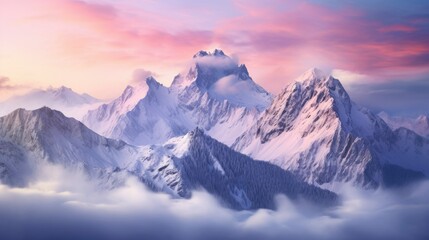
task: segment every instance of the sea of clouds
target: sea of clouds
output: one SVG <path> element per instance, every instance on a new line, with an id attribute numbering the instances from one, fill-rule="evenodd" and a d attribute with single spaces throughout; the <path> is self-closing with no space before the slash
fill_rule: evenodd
<path id="1" fill-rule="evenodd" d="M 342 204 L 334 208 L 322 209 L 304 204 L 293 203 L 284 196 L 277 196 L 277 210 L 236 211 L 222 207 L 215 198 L 205 192 L 195 192 L 190 200 L 174 199 L 165 194 L 151 192 L 135 178 L 129 178 L 123 186 L 110 190 L 101 190 L 96 181 L 88 181 L 85 175 L 55 166 L 46 166 L 39 170 L 36 178 L 25 188 L 15 188 L 0 184 L 0 239 L 7 239 L 429 239 L 429 182 L 424 182 L 405 188 L 393 190 L 363 191 L 344 185 L 341 190 Z"/>

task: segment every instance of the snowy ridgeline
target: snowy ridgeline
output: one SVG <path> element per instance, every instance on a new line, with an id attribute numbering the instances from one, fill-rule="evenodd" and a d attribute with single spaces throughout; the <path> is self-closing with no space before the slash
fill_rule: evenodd
<path id="1" fill-rule="evenodd" d="M 398 117 L 393 117 L 386 113 L 386 112 L 382 112 L 378 114 L 391 128 L 395 130 L 401 128 L 406 128 L 413 131 L 418 134 L 424 137 L 429 138 L 429 116 L 425 115 L 421 115 L 416 118 Z"/>
<path id="2" fill-rule="evenodd" d="M 87 94 L 78 94 L 71 89 L 63 86 L 58 88 L 53 88 L 51 87 L 45 90 L 35 89 L 23 95 L 18 96 L 14 96 L 0 103 L 0 117 L 10 113 L 18 108 L 23 108 L 29 110 L 34 110 L 46 106 L 60 111 L 70 117 L 73 117 L 80 120 L 89 110 L 97 107 L 101 104 L 101 100 L 95 98 Z"/>
<path id="3" fill-rule="evenodd" d="M 152 77 L 142 79 L 127 87 L 120 97 L 89 112 L 83 119 L 83 123 L 96 132 L 104 136 L 121 139 L 133 145 L 160 144 L 173 137 L 184 135 L 198 126 L 204 129 L 211 136 L 228 145 L 232 144 L 236 137 L 255 121 L 260 113 L 270 104 L 272 97 L 269 93 L 255 83 L 249 75 L 246 66 L 239 64 L 219 50 L 212 53 L 201 51 L 194 56 L 189 67 L 175 77 L 170 87 L 166 87 L 159 83 Z"/>
<path id="4" fill-rule="evenodd" d="M 73 171 L 83 171 L 94 180 L 100 182 L 100 188 L 114 188 L 120 185 L 130 176 L 135 176 L 153 190 L 166 192 L 177 197 L 190 197 L 193 190 L 201 188 L 218 197 L 224 205 L 236 209 L 274 208 L 274 195 L 282 193 L 293 199 L 301 199 L 329 206 L 337 201 L 335 194 L 300 181 L 290 173 L 270 163 L 254 160 L 233 150 L 204 134 L 202 130 L 196 129 L 181 137 L 173 138 L 163 145 L 136 147 L 123 142 L 102 137 L 88 129 L 81 123 L 71 118 L 66 118 L 62 113 L 46 108 L 32 111 L 17 110 L 5 117 L 0 118 L 1 167 L 2 181 L 11 185 L 23 186 L 31 179 L 32 173 L 38 165 L 49 163 L 59 164 Z"/>
<path id="5" fill-rule="evenodd" d="M 403 179 L 402 183 L 429 175 L 429 140 L 424 138 L 409 130 L 403 129 L 393 130 L 378 116 L 352 102 L 349 96 L 338 80 L 330 76 L 323 75 L 320 70 L 312 69 L 304 74 L 298 81 L 285 88 L 273 101 L 270 107 L 262 114 L 257 123 L 236 139 L 232 147 L 236 150 L 257 159 L 266 160 L 292 172 L 306 182 L 328 187 L 336 182 L 349 182 L 365 188 L 374 188 L 399 184 L 402 181 L 393 181 L 391 170 L 395 172 L 396 179 Z"/>
<path id="6" fill-rule="evenodd" d="M 60 112 L 45 108 L 32 111 L 17 110 L 0 119 L 0 174 L 2 181 L 14 185 L 23 185 L 31 179 L 31 173 L 39 163 L 58 163 L 72 170 L 84 171 L 103 188 L 113 188 L 123 183 L 128 176 L 134 176 L 155 191 L 167 192 L 175 197 L 190 197 L 194 189 L 202 188 L 216 196 L 226 205 L 238 209 L 273 207 L 273 195 L 283 193 L 293 199 L 303 199 L 329 205 L 337 200 L 335 195 L 310 184 L 334 190 L 337 183 L 348 183 L 365 188 L 375 188 L 401 185 L 429 176 L 429 140 L 406 128 L 397 128 L 388 121 L 355 104 L 337 79 L 324 75 L 320 70 L 314 69 L 309 70 L 274 98 L 252 80 L 246 67 L 239 64 L 219 50 L 212 53 L 201 51 L 196 54 L 187 68 L 177 76 L 170 87 L 163 86 L 152 77 L 138 79 L 125 89 L 121 96 L 90 111 L 81 118 L 83 123 L 66 117 Z M 55 93 L 77 103 L 62 104 L 73 106 L 87 106 L 92 100 L 80 101 L 87 96 L 72 94 L 68 88 Z M 71 116 L 68 108 L 55 106 Z"/>

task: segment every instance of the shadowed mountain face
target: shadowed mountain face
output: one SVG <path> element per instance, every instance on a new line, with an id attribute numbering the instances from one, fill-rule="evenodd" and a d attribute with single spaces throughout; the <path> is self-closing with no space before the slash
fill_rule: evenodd
<path id="1" fill-rule="evenodd" d="M 312 69 L 300 77 L 297 81 L 286 88 L 274 99 L 272 104 L 263 114 L 254 126 L 236 139 L 233 148 L 254 158 L 267 160 L 292 172 L 307 182 L 320 185 L 338 182 L 350 182 L 365 187 L 373 188 L 388 183 L 383 181 L 391 178 L 383 175 L 393 169 L 399 178 L 403 176 L 414 175 L 418 178 L 423 174 L 414 171 L 429 174 L 429 142 L 410 132 L 406 134 L 391 130 L 381 118 L 367 110 L 354 104 L 338 80 L 328 76 L 324 76 L 318 69 Z"/>
<path id="2" fill-rule="evenodd" d="M 300 199 L 304 199 L 322 205 L 331 205 L 336 202 L 336 196 L 332 193 L 301 182 L 292 174 L 274 165 L 261 161 L 256 161 L 244 155 L 238 153 L 230 149 L 230 148 L 207 136 L 201 130 L 197 129 L 189 133 L 191 137 L 189 145 L 189 151 L 182 159 L 184 171 L 189 178 L 189 181 L 195 188 L 202 187 L 214 195 L 218 196 L 234 208 L 242 209 L 255 208 L 274 208 L 274 197 L 278 194 L 284 194 L 293 200 Z"/>
<path id="3" fill-rule="evenodd" d="M 274 208 L 274 195 L 284 194 L 292 199 L 302 199 L 324 205 L 336 204 L 336 195 L 328 191 L 312 186 L 300 181 L 290 173 L 269 163 L 257 161 L 234 151 L 206 135 L 199 128 L 183 136 L 171 139 L 164 144 L 138 147 L 129 145 L 122 141 L 104 138 L 89 129 L 75 119 L 65 117 L 62 113 L 45 107 L 34 111 L 18 110 L 0 119 L 0 143 L 2 154 L 0 160 L 0 171 L 2 181 L 11 185 L 24 185 L 31 177 L 32 171 L 37 170 L 37 165 L 50 164 L 58 164 L 72 171 L 83 170 L 91 180 L 100 182 L 101 187 L 110 189 L 121 185 L 128 176 L 135 176 L 155 191 L 163 191 L 175 197 L 189 198 L 194 190 L 202 188 L 217 197 L 226 206 L 237 209 Z"/>
<path id="4" fill-rule="evenodd" d="M 83 120 L 86 125 L 101 135 L 121 139 L 129 143 L 137 145 L 162 143 L 172 137 L 183 135 L 198 126 L 204 129 L 207 134 L 228 145 L 232 144 L 235 138 L 245 130 L 271 102 L 272 96 L 252 80 L 245 65 L 238 65 L 236 61 L 226 55 L 220 50 L 216 50 L 212 53 L 201 51 L 194 56 L 189 67 L 176 76 L 170 88 L 163 86 L 150 76 L 146 81 L 145 87 L 137 86 L 129 86 L 119 98 L 88 113 Z"/>
<path id="5" fill-rule="evenodd" d="M 39 164 L 51 163 L 60 164 L 65 167 L 72 169 L 82 169 L 91 175 L 99 172 L 103 172 L 118 166 L 125 166 L 127 162 L 132 160 L 134 156 L 138 154 L 139 149 L 128 145 L 125 142 L 102 137 L 90 130 L 78 121 L 72 118 L 67 118 L 60 112 L 44 107 L 36 110 L 30 111 L 19 109 L 6 116 L 0 118 L 0 139 L 4 145 L 9 146 L 1 149 L 4 151 L 10 152 L 12 157 L 6 157 L 2 158 L 7 174 L 1 176 L 9 182 L 18 181 L 28 176 L 20 172 L 22 168 L 27 168 L 35 170 Z"/>
<path id="6" fill-rule="evenodd" d="M 195 55 L 188 69 L 176 76 L 170 88 L 164 86 L 151 77 L 126 88 L 122 95 L 113 101 L 89 112 L 84 118 L 85 125 L 74 119 L 65 117 L 62 113 L 45 107 L 32 111 L 19 109 L 6 116 L 0 118 L 0 179 L 7 184 L 21 186 L 27 184 L 40 164 L 57 164 L 73 171 L 82 171 L 102 188 L 110 189 L 122 185 L 129 176 L 136 177 L 154 191 L 165 192 L 176 198 L 190 198 L 194 190 L 203 189 L 215 196 L 226 206 L 236 209 L 275 208 L 274 197 L 278 194 L 284 194 L 294 200 L 303 200 L 329 206 L 338 202 L 335 193 L 314 186 L 321 186 L 335 190 L 336 183 L 351 183 L 362 188 L 371 188 L 399 186 L 427 177 L 429 173 L 429 140 L 406 128 L 392 129 L 378 116 L 352 102 L 339 80 L 324 75 L 320 70 L 312 69 L 303 74 L 297 81 L 287 87 L 271 101 L 271 96 L 252 80 L 246 67 L 238 64 L 219 49 L 212 53 L 201 51 Z M 69 89 L 63 88 L 58 94 L 70 93 Z"/>

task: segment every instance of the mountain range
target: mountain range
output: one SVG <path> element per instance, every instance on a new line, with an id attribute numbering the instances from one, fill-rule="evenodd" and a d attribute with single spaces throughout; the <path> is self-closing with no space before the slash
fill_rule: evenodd
<path id="1" fill-rule="evenodd" d="M 34 110 L 18 109 L 0 119 L 0 179 L 7 184 L 21 186 L 31 180 L 31 173 L 38 165 L 48 163 L 59 164 L 71 170 L 82 170 L 102 187 L 110 189 L 122 184 L 128 176 L 136 177 L 152 190 L 165 192 L 174 197 L 189 198 L 194 190 L 203 189 L 216 196 L 226 206 L 237 209 L 274 208 L 274 195 L 281 193 L 293 199 L 301 199 L 326 205 L 331 205 L 338 201 L 336 194 L 322 188 L 338 191 L 335 187 L 338 183 L 350 183 L 358 187 L 374 189 L 401 185 L 427 177 L 429 173 L 429 139 L 404 126 L 395 127 L 386 119 L 354 103 L 339 80 L 316 69 L 310 69 L 275 96 L 269 93 L 253 81 L 246 66 L 237 62 L 219 49 L 212 52 L 198 51 L 184 70 L 175 77 L 169 87 L 163 86 L 152 76 L 128 86 L 118 98 L 90 110 L 81 118 L 68 118 L 61 112 L 45 107 Z M 70 89 L 64 88 L 65 96 L 72 96 L 68 102 L 58 102 L 64 105 L 79 106 L 98 102 L 90 96 L 70 94 Z"/>
<path id="2" fill-rule="evenodd" d="M 201 51 L 194 55 L 189 68 L 176 76 L 170 87 L 166 87 L 156 81 L 153 77 L 149 77 L 146 81 L 136 86 L 128 86 L 120 97 L 90 112 L 83 118 L 83 123 L 103 136 L 121 139 L 129 143 L 137 145 L 159 143 L 165 142 L 169 138 L 185 134 L 196 127 L 201 127 L 212 137 L 228 145 L 232 144 L 235 137 L 242 133 L 270 103 L 272 98 L 270 94 L 252 80 L 245 65 L 238 65 L 236 61 L 226 55 L 220 50 L 216 50 L 212 53 Z"/>
<path id="3" fill-rule="evenodd" d="M 89 109 L 96 108 L 101 102 L 101 100 L 95 98 L 85 93 L 81 94 L 75 92 L 70 88 L 63 86 L 56 88 L 49 87 L 47 90 L 35 89 L 30 91 L 22 95 L 12 97 L 0 103 L 0 116 L 3 116 L 12 112 L 17 108 L 24 108 L 30 110 L 34 110 L 46 106 L 61 111 L 69 117 L 73 117 L 77 119 L 81 119 Z"/>
<path id="4" fill-rule="evenodd" d="M 31 111 L 19 109 L 6 116 L 0 118 L 0 175 L 2 182 L 15 186 L 24 186 L 31 181 L 32 173 L 39 165 L 49 163 L 58 164 L 70 170 L 82 170 L 92 179 L 101 183 L 101 187 L 113 188 L 122 184 L 128 176 L 134 176 L 153 190 L 166 192 L 175 197 L 190 198 L 192 191 L 201 188 L 218 197 L 221 202 L 227 206 L 236 209 L 274 208 L 274 195 L 282 193 L 293 199 L 302 199 L 324 205 L 332 205 L 338 200 L 335 194 L 300 181 L 292 174 L 272 164 L 254 160 L 237 152 L 205 135 L 203 131 L 197 128 L 183 136 L 170 139 L 165 144 L 136 147 L 119 140 L 108 139 L 97 134 L 75 119 L 66 117 L 60 112 L 45 107 Z"/>
<path id="5" fill-rule="evenodd" d="M 401 128 L 406 128 L 424 137 L 429 138 L 429 116 L 427 115 L 421 115 L 416 118 L 406 117 L 395 117 L 391 116 L 385 112 L 382 112 L 377 115 L 380 117 L 394 130 Z"/>

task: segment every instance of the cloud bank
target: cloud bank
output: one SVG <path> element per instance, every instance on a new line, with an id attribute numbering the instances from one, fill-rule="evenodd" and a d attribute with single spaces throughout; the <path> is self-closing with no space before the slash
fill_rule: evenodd
<path id="1" fill-rule="evenodd" d="M 374 192 L 360 191 L 344 185 L 342 190 L 343 204 L 337 208 L 321 210 L 314 207 L 291 203 L 285 196 L 279 196 L 277 200 L 278 207 L 276 211 L 269 210 L 245 211 L 238 212 L 221 207 L 215 199 L 205 192 L 195 192 L 190 200 L 173 199 L 164 194 L 150 192 L 135 179 L 129 179 L 122 187 L 108 191 L 99 189 L 96 182 L 87 181 L 83 175 L 53 166 L 49 166 L 40 171 L 39 176 L 27 188 L 12 188 L 0 184 L 0 226 L 2 238 L 7 239 L 286 239 L 428 239 L 427 223 L 429 219 L 429 183 L 425 182 L 409 188 L 392 191 L 378 191 Z"/>
<path id="2" fill-rule="evenodd" d="M 357 103 L 370 109 L 377 113 L 383 111 L 387 112 L 390 114 L 404 116 L 415 117 L 424 114 L 429 114 L 429 108 L 427 103 L 429 102 L 429 76 L 428 78 L 409 80 L 406 81 L 402 80 L 375 83 L 361 82 L 356 82 L 349 85 L 345 86 L 351 97 Z"/>

